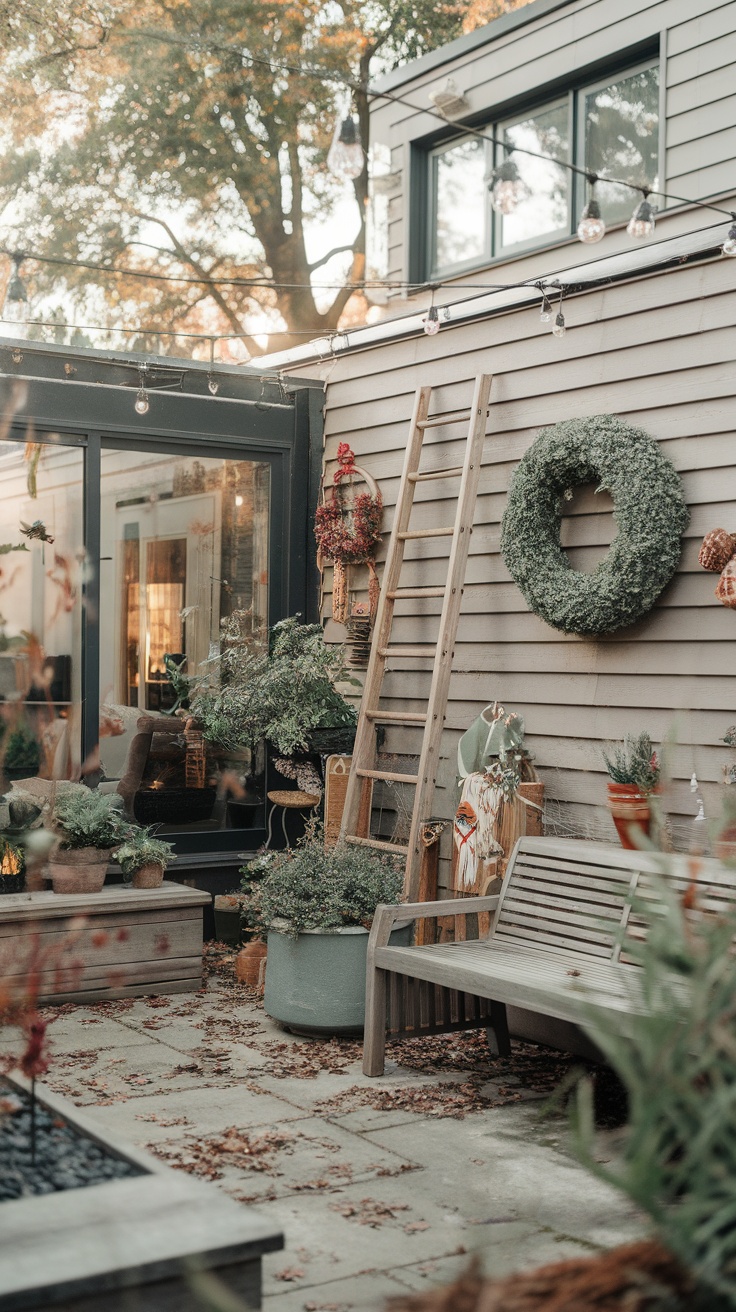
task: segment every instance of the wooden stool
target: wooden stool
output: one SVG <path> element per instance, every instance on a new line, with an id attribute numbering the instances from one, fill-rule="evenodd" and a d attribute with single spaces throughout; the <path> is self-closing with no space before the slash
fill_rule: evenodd
<path id="1" fill-rule="evenodd" d="M 286 846 L 290 846 L 286 826 L 286 812 L 292 809 L 304 810 L 317 808 L 321 799 L 319 795 L 298 790 L 274 790 L 267 793 L 268 800 L 272 803 L 268 818 L 266 849 L 270 847 L 272 836 L 272 829 L 273 815 L 276 807 L 282 807 L 282 829 Z"/>

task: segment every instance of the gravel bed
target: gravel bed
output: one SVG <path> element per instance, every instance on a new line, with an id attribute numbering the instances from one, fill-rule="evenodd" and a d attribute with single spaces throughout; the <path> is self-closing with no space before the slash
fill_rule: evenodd
<path id="1" fill-rule="evenodd" d="M 145 1174 L 140 1168 L 117 1156 L 93 1140 L 81 1134 L 55 1113 L 49 1111 L 38 1101 L 36 1108 L 36 1143 L 35 1164 L 32 1160 L 30 1133 L 31 1123 L 30 1100 L 26 1094 L 0 1082 L 4 1110 L 0 1115 L 0 1201 L 88 1186 L 112 1180 Z"/>

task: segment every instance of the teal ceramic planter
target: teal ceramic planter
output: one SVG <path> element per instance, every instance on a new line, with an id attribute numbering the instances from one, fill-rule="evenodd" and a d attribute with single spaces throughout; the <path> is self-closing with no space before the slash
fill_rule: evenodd
<path id="1" fill-rule="evenodd" d="M 295 1032 L 319 1035 L 361 1035 L 364 1024 L 366 967 L 368 931 L 357 926 L 331 930 L 309 930 L 293 938 L 274 930 L 269 931 L 264 1007 L 268 1015 Z M 414 925 L 409 922 L 394 929 L 389 940 L 393 944 L 410 944 Z"/>

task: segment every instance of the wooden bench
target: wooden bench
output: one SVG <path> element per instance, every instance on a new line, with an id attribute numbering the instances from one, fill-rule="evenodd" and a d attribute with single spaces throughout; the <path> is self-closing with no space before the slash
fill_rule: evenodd
<path id="1" fill-rule="evenodd" d="M 93 895 L 58 895 L 51 892 L 20 893 L 0 896 L 0 977 L 7 976 L 18 989 L 31 971 L 41 970 L 41 1003 L 82 1002 L 198 990 L 202 984 L 203 907 L 210 902 L 210 894 L 166 880 L 158 889 L 139 889 L 114 884 Z M 77 918 L 84 917 L 84 925 L 76 931 L 72 925 Z"/>
<path id="2" fill-rule="evenodd" d="M 656 877 L 663 869 L 661 856 L 575 840 L 523 837 L 515 845 L 499 895 L 377 908 L 368 944 L 364 1064 L 366 1076 L 383 1074 L 386 1037 L 419 1036 L 484 1025 L 494 1050 L 506 1055 L 510 1048 L 505 1006 L 510 1005 L 576 1024 L 590 1017 L 591 1004 L 620 1014 L 622 1027 L 636 1006 L 639 971 L 627 951 L 627 939 L 644 935 L 645 925 L 632 899 L 658 899 Z M 714 860 L 701 860 L 696 867 L 689 857 L 667 856 L 667 882 L 682 895 L 692 882 L 697 886 L 696 913 L 732 910 L 736 899 L 736 873 Z M 474 940 L 414 946 L 387 946 L 391 927 L 398 920 L 474 915 L 495 912 L 488 936 Z"/>

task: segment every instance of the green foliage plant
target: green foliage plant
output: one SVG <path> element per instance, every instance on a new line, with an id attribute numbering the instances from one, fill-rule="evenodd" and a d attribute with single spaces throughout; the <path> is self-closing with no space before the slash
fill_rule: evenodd
<path id="1" fill-rule="evenodd" d="M 148 865 L 160 866 L 164 870 L 175 858 L 172 844 L 154 837 L 151 827 L 131 827 L 124 841 L 116 851 L 116 859 L 126 877 L 131 876 L 137 871 Z"/>
<path id="2" fill-rule="evenodd" d="M 90 789 L 62 795 L 57 799 L 52 812 L 52 825 L 61 838 L 61 846 L 64 850 L 91 848 L 106 850 L 115 848 L 128 834 L 130 827 L 118 807 L 119 799 L 116 794 L 102 794 Z"/>
<path id="3" fill-rule="evenodd" d="M 402 898 L 403 870 L 395 860 L 378 857 L 369 851 L 344 844 L 326 848 L 321 827 L 310 826 L 302 841 L 294 848 L 272 854 L 267 866 L 256 882 L 247 866 L 244 872 L 243 888 L 252 895 L 246 911 L 247 922 L 262 935 L 272 928 L 293 937 L 307 930 L 333 930 L 346 926 L 370 926 L 377 906 L 381 903 L 395 903 Z"/>
<path id="4" fill-rule="evenodd" d="M 649 734 L 645 731 L 635 735 L 627 735 L 623 744 L 617 745 L 610 757 L 604 752 L 603 756 L 609 776 L 614 783 L 635 785 L 644 793 L 652 792 L 658 785 L 661 774 L 660 762 Z"/>
<path id="5" fill-rule="evenodd" d="M 314 729 L 356 725 L 356 710 L 335 687 L 337 683 L 357 683 L 348 670 L 343 647 L 326 645 L 320 625 L 301 624 L 296 616 L 275 624 L 266 639 L 252 633 L 248 612 L 236 612 L 223 622 L 219 655 L 206 662 L 191 696 L 191 709 L 209 743 L 227 749 L 254 748 L 265 737 L 285 756 L 308 747 L 308 734 Z"/>
<path id="6" fill-rule="evenodd" d="M 543 430 L 523 457 L 512 480 L 502 526 L 501 548 L 506 564 L 532 611 L 547 623 L 564 632 L 583 635 L 609 633 L 631 624 L 649 612 L 677 567 L 681 553 L 681 537 L 690 519 L 680 479 L 672 464 L 649 434 L 609 414 L 566 421 Z M 612 495 L 617 533 L 606 556 L 589 574 L 573 569 L 560 541 L 564 505 L 574 488 L 589 484 Z"/>
<path id="7" fill-rule="evenodd" d="M 662 876 L 654 876 L 659 910 L 653 911 L 651 902 L 635 907 L 649 928 L 645 938 L 625 945 L 638 965 L 635 1009 L 625 1018 L 590 1008 L 587 1028 L 625 1086 L 629 1101 L 628 1137 L 621 1165 L 606 1167 L 596 1154 L 592 1088 L 586 1081 L 580 1085 L 572 1116 L 577 1150 L 589 1169 L 624 1193 L 651 1218 L 658 1237 L 694 1278 L 698 1291 L 687 1312 L 722 1312 L 736 1308 L 736 956 L 736 913 L 695 915 L 685 907 L 694 899 L 680 896 L 668 880 L 667 859 L 662 857 Z"/>
<path id="8" fill-rule="evenodd" d="M 3 764 L 8 770 L 28 770 L 29 774 L 33 774 L 38 771 L 40 764 L 40 748 L 36 737 L 30 728 L 21 724 L 8 735 L 5 748 Z"/>

